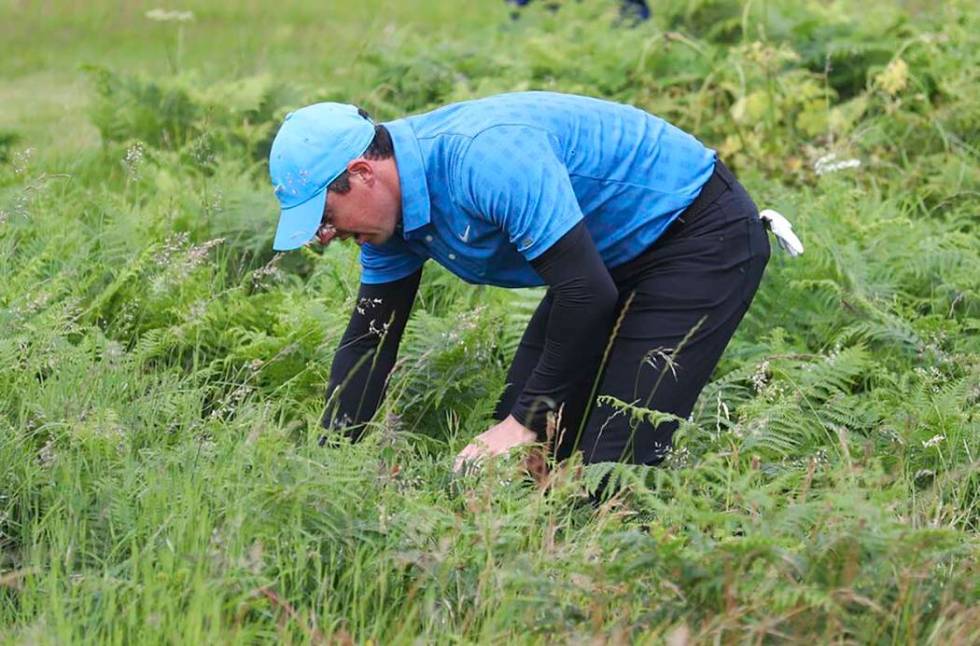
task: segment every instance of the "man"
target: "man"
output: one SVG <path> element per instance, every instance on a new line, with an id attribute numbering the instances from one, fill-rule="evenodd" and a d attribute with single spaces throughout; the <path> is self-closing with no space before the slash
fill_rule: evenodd
<path id="1" fill-rule="evenodd" d="M 769 253 L 768 240 L 754 202 L 711 150 L 667 122 L 633 107 L 592 98 L 544 92 L 524 92 L 453 104 L 428 113 L 376 125 L 354 106 L 326 103 L 309 106 L 287 116 L 271 147 L 270 174 L 283 210 L 273 246 L 278 250 L 296 249 L 315 237 L 323 244 L 352 237 L 360 246 L 361 282 L 357 303 L 332 365 L 323 425 L 358 438 L 380 402 L 420 280 L 423 264 L 431 258 L 467 282 L 512 287 L 547 285 L 547 294 L 530 320 L 511 365 L 493 424 L 458 455 L 456 465 L 547 439 L 559 460 L 581 450 L 585 463 L 619 460 L 656 465 L 669 451 L 676 421 L 654 425 L 617 407 L 610 398 L 686 418 L 757 290 Z"/>

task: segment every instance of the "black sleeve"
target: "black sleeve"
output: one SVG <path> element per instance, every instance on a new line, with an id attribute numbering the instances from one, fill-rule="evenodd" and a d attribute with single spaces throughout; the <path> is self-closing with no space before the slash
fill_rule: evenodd
<path id="1" fill-rule="evenodd" d="M 334 357 L 326 394 L 326 408 L 322 421 L 323 427 L 328 430 L 342 430 L 350 439 L 359 440 L 365 429 L 364 424 L 372 418 L 382 399 L 389 374 L 395 362 L 399 344 L 415 299 L 422 272 L 420 268 L 408 277 L 387 283 L 371 285 L 361 283 L 351 318 Z M 326 438 L 321 437 L 321 446 Z"/>
<path id="2" fill-rule="evenodd" d="M 594 244 L 584 223 L 580 222 L 540 256 L 530 263 L 548 286 L 553 302 L 547 324 L 544 348 L 537 365 L 529 377 L 511 412 L 516 419 L 544 439 L 548 412 L 556 411 L 579 381 L 593 376 L 598 368 L 610 332 L 618 298 L 618 291 Z"/>

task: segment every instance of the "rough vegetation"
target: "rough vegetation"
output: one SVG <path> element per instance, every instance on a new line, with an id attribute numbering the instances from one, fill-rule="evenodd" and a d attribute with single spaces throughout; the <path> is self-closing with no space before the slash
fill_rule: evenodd
<path id="1" fill-rule="evenodd" d="M 282 3 L 276 14 L 249 15 L 199 2 L 191 15 L 86 9 L 86 16 L 14 3 L 0 10 L 11 55 L 0 66 L 0 224 L 0 638 L 19 643 L 409 642 L 808 642 L 969 644 L 980 640 L 980 245 L 980 163 L 980 12 L 973 3 L 674 0 L 656 3 L 654 20 L 637 26 L 621 23 L 614 2 L 564 3 L 557 12 L 533 5 L 513 22 L 504 4 L 426 1 L 407 14 L 369 2 L 370 20 L 348 8 L 329 14 L 320 3 Z M 511 354 L 540 292 L 474 288 L 429 265 L 384 407 L 364 443 L 317 445 L 325 376 L 359 282 L 354 248 L 272 254 L 276 210 L 264 163 L 271 136 L 287 109 L 322 99 L 355 101 L 381 120 L 461 99 L 528 87 L 617 98 L 662 115 L 719 150 L 761 203 L 791 216 L 808 249 L 798 261 L 775 253 L 755 303 L 664 466 L 653 469 L 604 465 L 558 469 L 545 492 L 526 479 L 515 457 L 463 478 L 450 477 L 452 455 L 485 428 Z M 86 92 L 64 114 L 44 101 L 81 78 Z M 617 495 L 593 507 L 588 495 L 606 477 Z"/>

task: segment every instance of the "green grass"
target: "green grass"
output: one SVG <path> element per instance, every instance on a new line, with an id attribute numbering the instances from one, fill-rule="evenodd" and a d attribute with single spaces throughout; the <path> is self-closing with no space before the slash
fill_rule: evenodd
<path id="1" fill-rule="evenodd" d="M 5 3 L 0 18 L 0 355 L 0 639 L 9 643 L 291 642 L 807 642 L 971 644 L 980 640 L 980 463 L 980 252 L 978 248 L 980 11 L 971 3 L 669 1 L 657 4 L 656 19 L 633 30 L 616 25 L 615 2 L 566 3 L 555 15 L 537 5 L 513 23 L 503 3 L 189 3 L 196 19 L 180 28 L 144 18 L 152 4 Z M 656 469 L 567 465 L 544 494 L 524 479 L 516 457 L 464 478 L 450 476 L 453 455 L 487 425 L 512 352 L 541 292 L 473 288 L 429 266 L 385 404 L 363 443 L 317 446 L 324 383 L 359 280 L 354 248 L 275 255 L 270 251 L 277 209 L 266 179 L 265 150 L 285 110 L 319 99 L 349 99 L 385 119 L 455 100 L 521 88 L 557 89 L 615 98 L 661 114 L 720 150 L 760 203 L 789 215 L 808 248 L 798 261 L 775 253 L 755 301 L 665 465 Z M 828 154 L 862 161 L 859 168 L 817 174 L 817 161 Z M 619 485 L 617 496 L 593 508 L 588 495 L 605 476 Z"/>

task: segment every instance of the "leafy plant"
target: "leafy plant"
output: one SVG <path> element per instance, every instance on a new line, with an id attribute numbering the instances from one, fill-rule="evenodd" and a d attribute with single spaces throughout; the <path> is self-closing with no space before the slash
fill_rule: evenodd
<path id="1" fill-rule="evenodd" d="M 932 7 L 884 2 L 674 0 L 658 3 L 651 21 L 629 27 L 613 2 L 534 3 L 513 22 L 504 3 L 452 4 L 453 30 L 435 31 L 446 9 L 434 0 L 412 4 L 414 24 L 402 24 L 397 3 L 369 21 L 345 6 L 332 7 L 331 35 L 315 9 L 293 4 L 256 20 L 230 5 L 196 6 L 171 72 L 147 72 L 174 34 L 154 29 L 133 59 L 113 59 L 83 45 L 145 34 L 114 8 L 111 21 L 94 9 L 48 14 L 92 58 L 89 126 L 101 136 L 100 146 L 36 145 L 25 126 L 0 137 L 0 625 L 11 642 L 253 642 L 748 642 L 975 643 L 980 637 L 977 596 L 980 514 L 980 253 L 977 244 L 980 11 L 967 1 Z M 263 165 L 274 130 L 286 111 L 316 100 L 354 101 L 382 121 L 452 101 L 517 89 L 553 89 L 607 97 L 659 113 L 718 150 L 760 204 L 786 212 L 807 244 L 807 255 L 792 262 L 775 252 L 758 295 L 662 466 L 554 464 L 543 483 L 527 479 L 520 455 L 490 462 L 479 472 L 451 476 L 452 456 L 488 424 L 511 357 L 542 291 L 474 288 L 428 266 L 384 404 L 360 445 L 332 437 L 319 447 L 324 383 L 359 283 L 355 248 L 276 255 L 269 250 L 276 212 Z M 0 64 L 19 74 L 33 61 L 61 55 L 42 38 Z M 610 402 L 656 423 L 664 413 Z"/>

